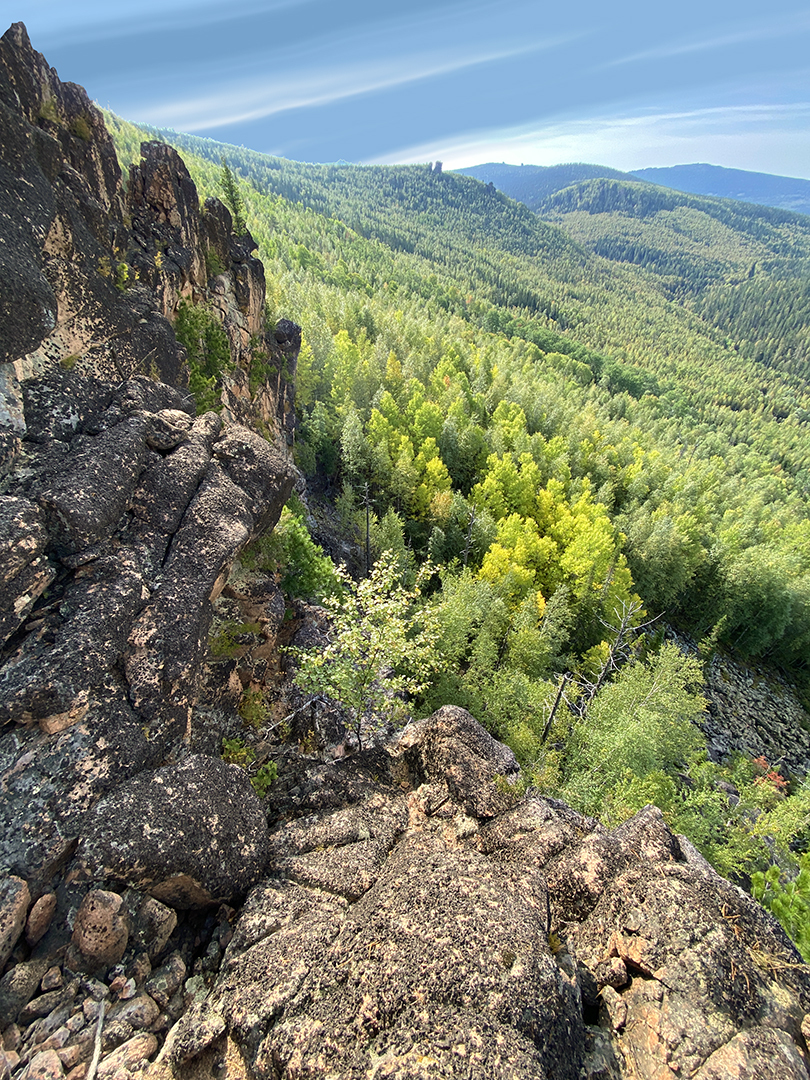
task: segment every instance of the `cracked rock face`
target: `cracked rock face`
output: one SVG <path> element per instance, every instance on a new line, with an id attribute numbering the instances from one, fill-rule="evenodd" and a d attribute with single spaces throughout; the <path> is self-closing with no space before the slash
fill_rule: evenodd
<path id="1" fill-rule="evenodd" d="M 93 380 L 85 397 L 85 380 L 72 376 L 38 383 L 31 423 L 41 441 L 29 443 L 0 509 L 0 524 L 5 524 L 9 557 L 4 625 L 17 632 L 0 675 L 0 718 L 14 726 L 0 742 L 0 818 L 4 823 L 0 845 L 3 863 L 26 877 L 43 877 L 69 856 L 85 815 L 95 801 L 144 769 L 155 767 L 169 748 L 186 736 L 211 617 L 210 604 L 246 542 L 275 522 L 291 489 L 293 474 L 285 460 L 259 436 L 244 428 L 225 428 L 213 413 L 195 420 L 186 393 L 138 376 L 115 389 Z M 39 422 L 45 400 L 52 403 L 51 415 L 77 417 L 74 433 Z M 34 611 L 33 572 L 52 592 Z"/>

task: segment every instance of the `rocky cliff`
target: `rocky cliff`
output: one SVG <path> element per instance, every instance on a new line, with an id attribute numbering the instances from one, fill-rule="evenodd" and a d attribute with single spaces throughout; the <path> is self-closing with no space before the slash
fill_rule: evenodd
<path id="1" fill-rule="evenodd" d="M 17 24 L 0 40 L 0 432 L 3 478 L 0 493 L 0 870 L 0 1068 L 20 1080 L 84 1080 L 93 1068 L 101 1078 L 282 1077 L 649 1078 L 808 1078 L 810 977 L 780 927 L 744 893 L 715 874 L 686 840 L 673 836 L 654 807 L 612 832 L 552 800 L 515 794 L 515 758 L 460 709 L 448 706 L 389 744 L 333 761 L 340 719 L 300 711 L 302 744 L 284 750 L 280 782 L 260 801 L 243 769 L 219 758 L 224 700 L 252 676 L 230 660 L 206 666 L 213 604 L 234 604 L 267 632 L 285 617 L 272 579 L 228 579 L 244 546 L 275 523 L 294 479 L 285 451 L 292 424 L 290 383 L 300 336 L 293 323 L 263 327 L 263 272 L 249 236 L 234 237 L 227 209 L 213 201 L 202 207 L 181 158 L 162 144 L 147 144 L 125 187 L 103 121 L 80 87 L 62 84 Z M 171 328 L 183 301 L 205 305 L 227 334 L 232 364 L 219 389 L 221 410 L 198 416 L 187 386 L 186 357 Z M 249 661 L 253 672 L 272 661 L 268 634 Z"/>
<path id="2" fill-rule="evenodd" d="M 280 373 L 293 367 L 301 334 L 288 321 L 271 334 L 264 329 L 264 273 L 249 235 L 234 237 L 228 210 L 213 199 L 201 211 L 195 188 L 179 155 L 163 144 L 149 143 L 125 190 L 110 135 L 82 88 L 60 82 L 17 23 L 0 40 L 0 111 L 3 177 L 0 228 L 3 369 L 0 383 L 4 479 L 0 508 L 3 558 L 0 621 L 5 651 L 0 683 L 0 717 L 6 727 L 0 750 L 4 780 L 0 801 L 2 864 L 29 880 L 45 881 L 69 858 L 88 810 L 109 790 L 176 755 L 189 742 L 191 713 L 214 600 L 244 545 L 275 523 L 294 477 L 285 455 L 291 392 Z M 182 300 L 204 304 L 225 329 L 231 350 L 231 376 L 221 389 L 222 411 L 197 417 L 183 351 L 171 327 Z M 258 351 L 271 377 L 250 397 L 251 366 Z M 274 447 L 256 429 L 276 435 Z"/>

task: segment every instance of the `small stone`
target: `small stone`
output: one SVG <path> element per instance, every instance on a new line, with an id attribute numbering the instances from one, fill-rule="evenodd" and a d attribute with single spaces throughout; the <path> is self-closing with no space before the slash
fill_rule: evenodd
<path id="1" fill-rule="evenodd" d="M 78 981 L 64 988 L 46 993 L 30 1001 L 20 1013 L 19 1017 L 21 1024 L 25 1026 L 34 1020 L 50 1016 L 70 1003 L 75 995 L 78 988 Z M 61 1018 L 52 1026 L 51 1030 L 62 1023 Z"/>
<path id="2" fill-rule="evenodd" d="M 87 967 L 92 970 L 109 967 L 120 961 L 126 949 L 129 933 L 126 911 L 122 897 L 115 893 L 94 889 L 84 897 L 75 920 L 72 941 L 81 953 Z"/>
<path id="3" fill-rule="evenodd" d="M 810 1014 L 806 1014 L 803 1019 L 801 1025 L 801 1032 L 803 1037 L 808 1044 L 810 1044 Z"/>
<path id="4" fill-rule="evenodd" d="M 83 1003 L 82 1008 L 84 1017 L 88 1021 L 95 1021 L 98 1017 L 100 1009 L 100 1002 L 92 999 L 86 999 Z"/>
<path id="5" fill-rule="evenodd" d="M 58 989 L 63 986 L 63 976 L 61 970 L 57 965 L 49 969 L 43 977 L 40 984 L 43 991 L 50 991 Z"/>
<path id="6" fill-rule="evenodd" d="M 37 1054 L 30 1062 L 22 1074 L 20 1080 L 60 1080 L 64 1075 L 64 1070 L 61 1062 L 55 1051 L 49 1050 Z"/>
<path id="7" fill-rule="evenodd" d="M 147 1028 L 154 1023 L 160 1013 L 160 1009 L 153 999 L 146 994 L 142 993 L 117 1007 L 114 1014 L 116 1019 L 120 1019 L 130 1024 L 134 1028 Z"/>
<path id="8" fill-rule="evenodd" d="M 98 1070 L 99 1080 L 111 1080 L 118 1069 L 123 1069 L 130 1073 L 135 1070 L 154 1055 L 158 1047 L 157 1037 L 149 1033 L 142 1033 L 130 1039 L 117 1048 L 114 1052 L 103 1059 Z"/>
<path id="9" fill-rule="evenodd" d="M 112 1051 L 125 1042 L 133 1037 L 134 1033 L 133 1027 L 129 1024 L 120 1020 L 114 1019 L 110 1022 L 105 1021 L 102 1033 L 102 1051 L 106 1054 Z"/>
<path id="10" fill-rule="evenodd" d="M 28 885 L 23 879 L 13 876 L 8 876 L 0 882 L 0 969 L 5 965 L 24 929 L 31 899 Z"/>
<path id="11" fill-rule="evenodd" d="M 94 1000 L 98 1001 L 109 997 L 109 988 L 103 983 L 94 979 L 86 979 L 81 982 L 82 987 Z"/>
<path id="12" fill-rule="evenodd" d="M 20 1055 L 14 1051 L 4 1051 L 3 1056 L 4 1060 L 3 1065 L 3 1071 L 8 1077 L 17 1068 L 20 1063 Z"/>
<path id="13" fill-rule="evenodd" d="M 134 979 L 121 977 L 111 984 L 111 988 L 117 995 L 120 1000 L 127 1000 L 132 998 L 137 992 L 137 987 Z"/>
<path id="14" fill-rule="evenodd" d="M 66 1025 L 66 1021 L 72 1012 L 72 1000 L 64 1003 L 43 1018 L 37 1020 L 29 1032 L 29 1041 L 40 1043 L 44 1041 L 59 1028 Z"/>
<path id="15" fill-rule="evenodd" d="M 148 954 L 144 952 L 138 954 L 130 965 L 127 972 L 128 976 L 139 986 L 151 975 L 152 969 L 151 963 Z"/>
<path id="16" fill-rule="evenodd" d="M 82 1012 L 77 1012 L 70 1017 L 66 1022 L 66 1026 L 74 1035 L 85 1027 L 85 1018 Z"/>
<path id="17" fill-rule="evenodd" d="M 12 1023 L 3 1031 L 2 1040 L 3 1049 L 8 1052 L 18 1050 L 22 1041 L 22 1031 L 16 1023 Z"/>
<path id="18" fill-rule="evenodd" d="M 208 991 L 204 977 L 200 974 L 196 974 L 186 981 L 184 988 L 186 1002 L 190 1005 L 196 1002 L 202 1002 L 207 995 Z"/>
<path id="19" fill-rule="evenodd" d="M 27 943 L 32 946 L 39 942 L 50 927 L 57 905 L 57 898 L 55 893 L 49 892 L 40 897 L 34 904 L 29 914 L 25 929 L 25 935 Z"/>
<path id="20" fill-rule="evenodd" d="M 41 1045 L 40 1049 L 44 1051 L 50 1049 L 59 1050 L 65 1046 L 71 1038 L 72 1034 L 66 1026 L 62 1025 L 53 1032 Z"/>
<path id="21" fill-rule="evenodd" d="M 86 1057 L 90 1057 L 90 1045 L 73 1044 L 56 1050 L 57 1055 L 62 1063 L 64 1069 L 68 1070 L 72 1069 Z"/>
<path id="22" fill-rule="evenodd" d="M 136 944 L 145 950 L 150 960 L 154 960 L 164 949 L 177 924 L 177 915 L 174 910 L 151 897 L 146 897 L 139 907 L 135 920 L 134 936 Z"/>
<path id="23" fill-rule="evenodd" d="M 171 999 L 181 986 L 188 970 L 179 953 L 174 952 L 168 958 L 164 964 L 153 972 L 144 985 L 145 990 L 158 1004 L 161 1008 L 165 1008 Z"/>
<path id="24" fill-rule="evenodd" d="M 625 1025 L 627 1020 L 627 1004 L 617 992 L 614 988 L 608 985 L 603 988 L 601 992 L 601 996 L 604 1007 L 607 1011 L 610 1022 L 610 1026 L 616 1031 L 620 1031 Z"/>
<path id="25" fill-rule="evenodd" d="M 89 1062 L 83 1062 L 72 1069 L 67 1075 L 66 1080 L 85 1080 L 89 1069 Z"/>

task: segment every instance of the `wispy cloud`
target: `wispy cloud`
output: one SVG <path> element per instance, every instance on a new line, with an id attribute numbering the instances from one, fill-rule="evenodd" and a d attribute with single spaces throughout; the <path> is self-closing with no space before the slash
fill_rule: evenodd
<path id="1" fill-rule="evenodd" d="M 777 39 L 807 32 L 810 28 L 810 13 L 795 13 L 781 20 L 774 18 L 757 22 L 746 27 L 702 38 L 675 41 L 615 58 L 605 63 L 604 67 L 609 68 L 645 61 L 667 59 L 702 52 L 720 50 L 735 46 Z"/>
<path id="2" fill-rule="evenodd" d="M 234 0 L 227 4 L 214 0 L 139 0 L 135 11 L 132 5 L 111 3 L 106 0 L 83 0 L 78 4 L 67 4 L 62 0 L 27 0 L 23 5 L 26 24 L 38 47 L 48 49 L 53 41 L 63 46 L 76 42 L 87 44 L 118 38 L 122 39 L 151 25 L 157 33 L 165 33 L 194 24 L 195 28 L 240 18 L 248 18 L 257 12 L 263 13 L 306 4 L 311 0 Z"/>
<path id="3" fill-rule="evenodd" d="M 416 12 L 312 39 L 283 51 L 271 68 L 266 57 L 251 58 L 252 76 L 245 77 L 246 57 L 241 57 L 234 64 L 218 66 L 216 84 L 207 83 L 207 93 L 141 106 L 136 112 L 144 121 L 188 131 L 205 130 L 267 118 L 290 110 L 331 104 L 335 102 L 558 47 L 583 37 L 583 31 L 540 35 L 529 26 L 498 23 L 487 5 L 465 3 L 421 14 Z M 481 18 L 489 22 L 489 33 L 481 33 Z"/>
<path id="4" fill-rule="evenodd" d="M 496 50 L 483 49 L 475 53 L 449 59 L 442 50 L 397 60 L 386 59 L 368 62 L 361 66 L 354 64 L 308 73 L 297 77 L 261 78 L 235 86 L 230 83 L 227 91 L 190 99 L 170 102 L 146 109 L 144 120 L 157 125 L 170 124 L 177 129 L 191 132 L 261 119 L 294 109 L 329 104 L 336 101 L 413 82 L 533 51 L 536 45 Z"/>

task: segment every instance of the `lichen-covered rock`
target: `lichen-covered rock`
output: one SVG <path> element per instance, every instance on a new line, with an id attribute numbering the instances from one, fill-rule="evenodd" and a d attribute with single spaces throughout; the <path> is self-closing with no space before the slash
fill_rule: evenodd
<path id="1" fill-rule="evenodd" d="M 395 744 L 392 769 L 377 765 L 378 780 L 346 787 L 343 804 L 276 827 L 270 837 L 272 875 L 251 891 L 213 989 L 178 1025 L 167 1042 L 161 1065 L 180 1077 L 213 1048 L 233 1039 L 253 1072 L 289 1080 L 302 1075 L 483 1077 L 488 1076 L 653 1080 L 688 1076 L 803 1077 L 810 977 L 778 925 L 746 894 L 722 879 L 671 834 L 658 810 L 649 806 L 619 828 L 610 831 L 557 801 L 530 795 L 499 813 L 474 802 L 475 786 L 509 759 L 491 748 L 471 717 L 451 714 L 462 753 L 448 756 L 442 774 L 440 750 L 408 762 L 411 783 L 423 783 L 406 797 L 390 777 L 401 776 L 403 747 Z M 363 773 L 358 762 L 320 768 L 323 783 Z M 310 783 L 305 797 L 312 808 L 320 788 Z"/>
<path id="2" fill-rule="evenodd" d="M 48 931 L 57 907 L 57 898 L 55 893 L 47 892 L 38 898 L 31 908 L 26 924 L 25 933 L 27 943 L 32 947 L 36 945 Z"/>
<path id="3" fill-rule="evenodd" d="M 267 826 L 263 809 L 243 769 L 218 759 L 195 755 L 176 765 L 137 776 L 98 802 L 87 817 L 75 862 L 78 870 L 95 878 L 121 882 L 176 908 L 196 907 L 227 900 L 244 893 L 261 875 L 267 859 Z"/>
<path id="4" fill-rule="evenodd" d="M 41 513 L 36 506 L 26 499 L 12 496 L 0 497 L 0 645 L 19 627 L 37 599 L 53 580 L 56 573 L 42 553 L 47 545 L 48 536 Z"/>
<path id="5" fill-rule="evenodd" d="M 468 813 L 480 818 L 493 817 L 514 802 L 513 797 L 494 783 L 496 776 L 507 780 L 519 776 L 519 766 L 511 750 L 488 734 L 467 711 L 456 706 L 445 706 L 426 719 L 409 725 L 400 738 L 395 752 L 403 756 L 415 784 L 425 780 L 438 780 L 444 783 L 454 798 L 463 804 Z"/>
<path id="6" fill-rule="evenodd" d="M 102 890 L 93 890 L 86 895 L 79 908 L 74 923 L 72 942 L 77 952 L 77 958 L 86 971 L 106 969 L 120 961 L 125 952 L 129 936 L 129 922 L 123 897 L 115 893 Z"/>
<path id="7" fill-rule="evenodd" d="M 8 876 L 0 880 L 0 968 L 1 970 L 23 932 L 31 900 L 27 882 L 14 876 Z"/>
<path id="8" fill-rule="evenodd" d="M 639 1076 L 666 1076 L 671 1061 L 679 1066 L 671 1075 L 692 1075 L 728 1044 L 735 1043 L 716 1059 L 718 1069 L 728 1066 L 728 1073 L 707 1071 L 706 1076 L 737 1075 L 730 1063 L 741 1059 L 746 1042 L 735 1041 L 739 1033 L 761 1026 L 778 1033 L 777 1042 L 791 1042 L 793 1055 L 800 1059 L 801 1027 L 810 997 L 810 984 L 801 959 L 775 920 L 747 895 L 715 873 L 657 855 L 639 852 L 638 857 L 606 878 L 601 896 L 582 924 L 565 923 L 579 959 L 595 976 L 598 984 L 607 985 L 610 958 L 620 959 L 628 975 L 614 1000 L 622 1008 L 614 1038 L 619 1051 L 628 1062 L 637 1057 L 639 1044 L 659 1072 L 639 1072 Z M 561 922 L 575 913 L 565 899 L 556 913 Z M 752 1048 L 775 1043 L 772 1036 L 753 1039 Z M 738 1075 L 765 1076 L 751 1063 Z M 793 1076 L 789 1070 L 775 1075 Z M 580 848 L 581 857 L 591 857 Z"/>

